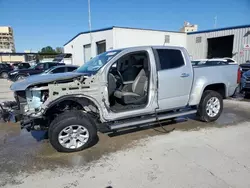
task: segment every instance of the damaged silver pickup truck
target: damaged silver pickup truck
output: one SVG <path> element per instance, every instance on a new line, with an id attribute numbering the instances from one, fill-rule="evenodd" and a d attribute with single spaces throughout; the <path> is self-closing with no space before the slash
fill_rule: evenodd
<path id="1" fill-rule="evenodd" d="M 234 94 L 234 92 L 238 84 L 238 65 L 234 64 L 211 66 L 205 66 L 193 67 L 189 58 L 187 51 L 181 47 L 168 47 L 164 46 L 156 47 L 148 46 L 150 47 L 136 47 L 110 51 L 101 54 L 86 63 L 74 72 L 70 73 L 63 73 L 48 75 L 31 76 L 24 80 L 13 83 L 10 89 L 14 91 L 16 102 L 16 106 L 12 104 L 11 110 L 15 115 L 16 119 L 21 121 L 21 127 L 30 130 L 48 130 L 48 134 L 50 142 L 57 151 L 66 152 L 70 152 L 79 151 L 91 146 L 92 143 L 97 135 L 97 131 L 104 128 L 110 131 L 133 126 L 138 126 L 166 119 L 169 119 L 189 114 L 197 114 L 202 121 L 209 122 L 217 120 L 222 112 L 223 106 L 223 99 Z M 2 111 L 7 112 L 7 108 L 3 107 Z"/>

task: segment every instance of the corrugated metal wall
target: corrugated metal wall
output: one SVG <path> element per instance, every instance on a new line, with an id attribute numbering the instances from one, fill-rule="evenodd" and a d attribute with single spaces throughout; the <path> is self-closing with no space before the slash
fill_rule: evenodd
<path id="1" fill-rule="evenodd" d="M 250 60 L 250 49 L 248 50 L 244 50 L 244 44 L 250 44 L 250 34 L 247 35 L 248 32 L 250 32 L 250 27 L 245 28 L 233 29 L 219 31 L 205 32 L 206 33 L 188 34 L 187 37 L 187 48 L 189 53 L 192 57 L 194 59 L 198 59 L 207 58 L 207 56 L 208 44 L 207 39 L 212 38 L 225 36 L 230 35 L 234 35 L 233 50 L 233 55 L 234 53 L 233 59 L 235 59 L 239 64 L 244 63 L 248 60 Z M 202 37 L 201 42 L 202 43 L 196 43 L 196 37 Z"/>

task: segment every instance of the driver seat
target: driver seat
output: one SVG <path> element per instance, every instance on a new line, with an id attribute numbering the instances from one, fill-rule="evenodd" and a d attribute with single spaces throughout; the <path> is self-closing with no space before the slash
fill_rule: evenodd
<path id="1" fill-rule="evenodd" d="M 136 77 L 132 84 L 130 87 L 127 85 L 121 90 L 116 90 L 114 93 L 114 95 L 119 103 L 126 105 L 131 104 L 137 104 L 137 105 L 145 103 L 147 99 L 147 95 L 148 77 L 148 63 L 146 57 L 144 60 L 144 66 Z"/>

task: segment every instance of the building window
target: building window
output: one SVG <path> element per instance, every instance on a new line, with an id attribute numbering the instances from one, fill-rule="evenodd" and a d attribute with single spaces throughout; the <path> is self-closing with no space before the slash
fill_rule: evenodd
<path id="1" fill-rule="evenodd" d="M 96 43 L 97 47 L 97 55 L 102 53 L 105 52 L 106 52 L 106 41 L 104 40 L 102 41 L 100 41 Z"/>
<path id="2" fill-rule="evenodd" d="M 164 43 L 170 43 L 170 35 L 165 35 L 165 39 Z"/>
<path id="3" fill-rule="evenodd" d="M 201 43 L 202 37 L 196 37 L 196 43 Z"/>

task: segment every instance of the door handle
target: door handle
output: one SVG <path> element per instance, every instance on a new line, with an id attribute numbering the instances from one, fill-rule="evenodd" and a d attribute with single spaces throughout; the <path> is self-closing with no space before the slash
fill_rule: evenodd
<path id="1" fill-rule="evenodd" d="M 183 77 L 189 77 L 189 74 L 187 73 L 182 73 L 181 76 L 181 77 L 185 78 Z"/>

